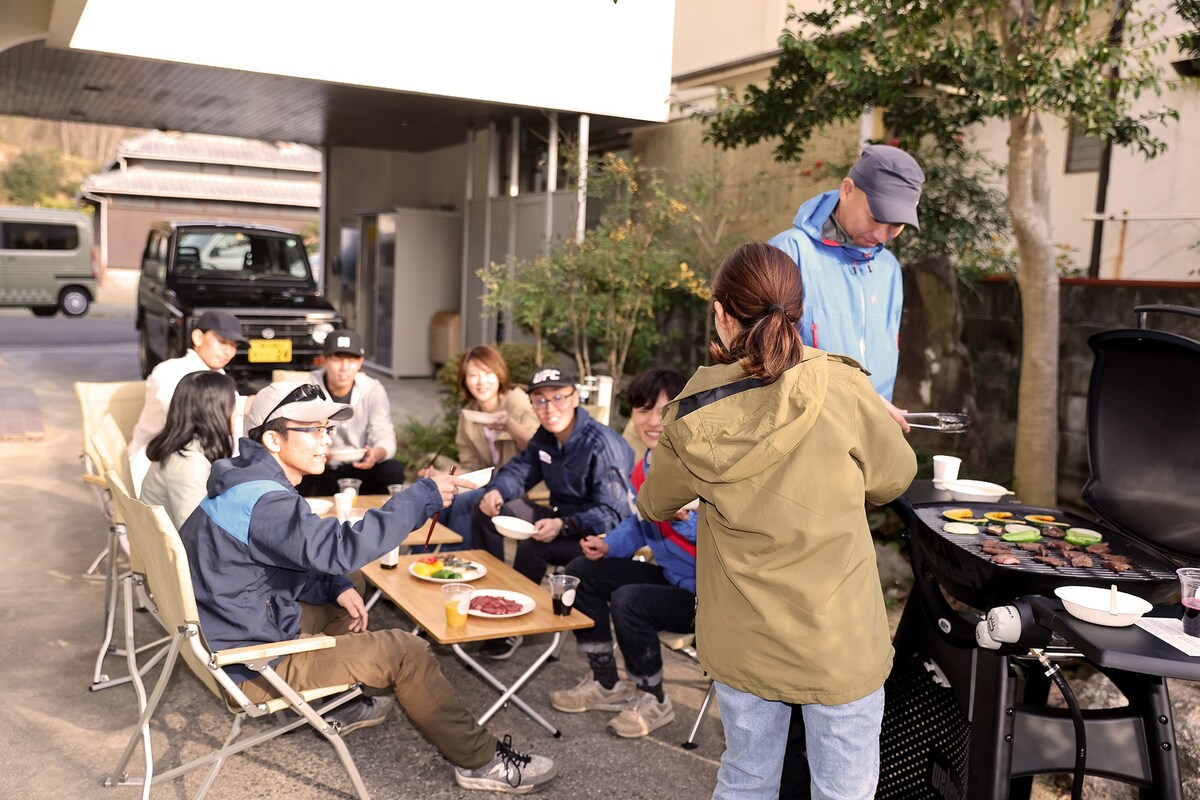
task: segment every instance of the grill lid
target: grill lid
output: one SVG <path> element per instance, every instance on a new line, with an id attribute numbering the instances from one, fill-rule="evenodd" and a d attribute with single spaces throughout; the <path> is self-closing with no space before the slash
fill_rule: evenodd
<path id="1" fill-rule="evenodd" d="M 1088 339 L 1095 356 L 1088 394 L 1088 449 L 1091 476 L 1082 494 L 1089 507 L 1110 525 L 1185 560 L 1200 559 L 1200 342 L 1180 334 L 1139 328 L 1098 333 Z M 1172 311 L 1200 317 L 1200 310 L 1174 307 L 1138 307 L 1140 323 L 1146 311 Z"/>

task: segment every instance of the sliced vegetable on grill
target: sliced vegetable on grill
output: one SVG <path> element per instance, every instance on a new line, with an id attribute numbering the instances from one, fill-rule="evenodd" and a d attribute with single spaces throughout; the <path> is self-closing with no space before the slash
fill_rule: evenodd
<path id="1" fill-rule="evenodd" d="M 1013 542 L 1038 542 L 1043 538 L 1036 528 L 1023 525 L 1011 524 L 1006 526 L 1005 532 L 1001 537 L 1004 541 Z"/>
<path id="2" fill-rule="evenodd" d="M 985 518 L 994 522 L 1006 522 L 1014 518 L 1014 513 L 1003 511 L 993 511 L 984 513 Z"/>
<path id="3" fill-rule="evenodd" d="M 1098 532 L 1090 529 L 1082 528 L 1069 528 L 1066 532 L 1065 541 L 1082 547 L 1086 547 L 1103 541 L 1103 536 Z"/>
<path id="4" fill-rule="evenodd" d="M 947 533 L 961 535 L 972 535 L 977 534 L 981 531 L 976 525 L 964 522 L 953 522 L 947 523 L 943 526 L 943 531 Z"/>
<path id="5" fill-rule="evenodd" d="M 972 510 L 964 508 L 956 508 L 943 511 L 943 517 L 958 522 L 969 523 L 978 525 L 987 522 L 982 518 L 974 518 Z"/>
<path id="6" fill-rule="evenodd" d="M 1040 526 L 1059 526 L 1066 527 L 1070 523 L 1063 522 L 1050 515 L 1033 514 L 1025 516 L 1025 520 L 1030 523 Z"/>

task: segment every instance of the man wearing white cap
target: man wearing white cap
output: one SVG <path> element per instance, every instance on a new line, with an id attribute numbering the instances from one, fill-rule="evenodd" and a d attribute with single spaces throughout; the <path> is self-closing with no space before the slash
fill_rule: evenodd
<path id="1" fill-rule="evenodd" d="M 206 496 L 179 530 L 189 559 L 201 623 L 210 646 L 216 650 L 298 638 L 320 632 L 335 637 L 334 648 L 284 656 L 271 664 L 296 690 L 354 682 L 377 688 L 391 687 L 398 702 L 418 729 L 455 765 L 455 782 L 466 789 L 526 793 L 541 788 L 556 776 L 555 764 L 548 758 L 515 752 L 508 737 L 501 742 L 487 732 L 459 702 L 424 640 L 400 630 L 367 631 L 368 616 L 361 597 L 345 576 L 399 545 L 409 532 L 448 504 L 461 480 L 444 474 L 423 479 L 353 524 L 317 517 L 294 488 L 304 476 L 324 472 L 335 422 L 352 417 L 350 406 L 328 400 L 319 385 L 308 383 L 274 383 L 257 394 L 247 419 L 249 438 L 241 439 L 239 456 L 214 462 Z M 385 722 L 394 703 L 386 695 L 343 706 L 328 717 L 343 733 Z M 235 666 L 227 669 L 253 703 L 264 702 L 274 695 L 269 683 L 248 668 Z"/>
<path id="2" fill-rule="evenodd" d="M 909 428 L 902 411 L 891 404 L 898 363 L 898 340 L 904 292 L 899 262 L 884 246 L 909 226 L 919 231 L 917 209 L 925 177 L 913 156 L 898 148 L 885 145 L 868 145 L 839 186 L 802 204 L 793 221 L 793 227 L 767 242 L 789 254 L 799 267 L 804 294 L 803 312 L 798 326 L 804 345 L 853 358 L 869 371 L 874 385 L 890 413 L 907 433 Z"/>

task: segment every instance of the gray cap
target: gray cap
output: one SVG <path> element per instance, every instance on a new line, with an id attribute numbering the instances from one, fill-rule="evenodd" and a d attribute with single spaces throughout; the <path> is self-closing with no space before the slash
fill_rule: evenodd
<path id="1" fill-rule="evenodd" d="M 240 343 L 246 343 L 247 340 L 243 333 L 241 324 L 237 317 L 228 311 L 220 310 L 210 310 L 203 313 L 198 319 L 194 327 L 203 332 L 213 331 L 224 338 Z"/>
<path id="2" fill-rule="evenodd" d="M 324 420 L 343 420 L 353 416 L 352 406 L 330 401 L 316 383 L 276 382 L 257 392 L 245 419 L 245 428 L 249 431 L 275 419 L 282 418 L 298 422 L 318 422 Z M 287 402 L 282 402 L 295 392 L 299 396 Z M 301 387 L 312 387 L 301 390 Z"/>
<path id="3" fill-rule="evenodd" d="M 912 156 L 898 148 L 886 145 L 870 145 L 863 150 L 860 158 L 849 171 L 848 177 L 852 179 L 856 187 L 866 194 L 872 215 L 877 221 L 890 224 L 906 224 L 920 231 L 917 213 L 917 207 L 925 177 L 920 167 Z"/>

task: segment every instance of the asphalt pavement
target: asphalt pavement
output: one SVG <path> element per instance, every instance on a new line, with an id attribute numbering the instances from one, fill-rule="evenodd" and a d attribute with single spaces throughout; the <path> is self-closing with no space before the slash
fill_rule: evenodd
<path id="1" fill-rule="evenodd" d="M 0 562 L 0 739 L 0 797 L 82 800 L 141 796 L 135 787 L 101 788 L 134 730 L 137 706 L 129 685 L 93 692 L 88 689 L 102 631 L 104 584 L 79 577 L 104 544 L 106 528 L 94 491 L 80 481 L 81 428 L 73 382 L 138 379 L 131 276 L 118 275 L 83 319 L 36 318 L 24 310 L 0 310 L 0 392 L 32 392 L 44 427 L 43 439 L 0 441 L 0 524 L 4 555 Z M 585 663 L 568 644 L 559 660 L 545 665 L 520 695 L 562 728 L 562 738 L 555 739 L 512 706 L 503 710 L 487 725 L 496 735 L 511 734 L 517 748 L 554 757 L 561 775 L 542 796 L 569 798 L 702 798 L 710 796 L 723 743 L 714 708 L 702 728 L 698 750 L 681 750 L 708 684 L 698 667 L 683 655 L 665 652 L 666 688 L 676 708 L 676 721 L 642 740 L 621 740 L 605 731 L 606 713 L 566 715 L 549 708 L 548 691 L 573 685 L 586 671 Z M 208 797 L 218 800 L 249 797 L 306 798 L 353 797 L 349 782 L 330 747 L 316 735 L 303 730 L 228 759 Z M 457 788 L 449 765 L 401 714 L 381 726 L 352 733 L 346 739 L 373 798 L 446 798 L 494 796 Z M 151 737 L 156 760 L 162 770 L 213 749 L 224 737 L 233 718 L 181 664 L 170 681 Z M 434 647 L 442 667 L 469 709 L 482 713 L 493 701 L 495 692 L 444 648 Z M 438 392 L 430 381 L 387 381 L 397 412 L 425 417 Z M 189 798 L 202 784 L 203 770 L 156 789 L 152 797 Z M 536 647 L 526 646 L 494 669 L 501 681 L 513 679 L 534 660 Z M 407 619 L 383 602 L 371 614 L 372 627 L 407 627 Z M 138 642 L 149 642 L 158 634 L 148 614 L 137 615 Z M 107 658 L 105 669 L 114 676 L 123 673 L 123 659 Z M 141 774 L 140 747 L 128 771 Z M 250 720 L 248 734 L 271 723 Z"/>

